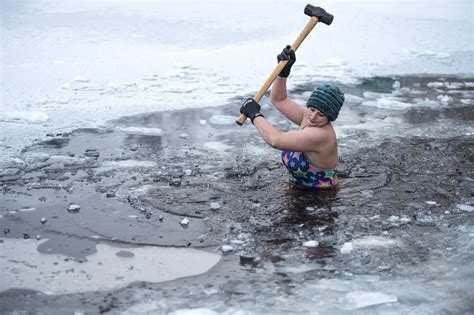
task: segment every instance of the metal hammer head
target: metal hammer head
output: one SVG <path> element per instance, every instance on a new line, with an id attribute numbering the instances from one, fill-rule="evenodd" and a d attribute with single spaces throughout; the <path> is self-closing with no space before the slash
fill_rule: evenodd
<path id="1" fill-rule="evenodd" d="M 304 13 L 309 16 L 312 17 L 314 16 L 318 18 L 318 21 L 323 23 L 329 25 L 332 23 L 334 17 L 330 14 L 320 7 L 316 7 L 312 5 L 308 4 L 304 9 Z"/>

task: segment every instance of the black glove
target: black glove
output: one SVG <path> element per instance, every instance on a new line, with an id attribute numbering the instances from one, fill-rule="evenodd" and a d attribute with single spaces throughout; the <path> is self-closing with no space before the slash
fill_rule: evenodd
<path id="1" fill-rule="evenodd" d="M 289 60 L 288 62 L 282 70 L 279 75 L 281 77 L 288 77 L 290 73 L 292 65 L 295 63 L 296 59 L 295 52 L 292 50 L 290 45 L 287 45 L 283 50 L 277 57 L 278 62 L 279 62 L 283 60 Z"/>
<path id="2" fill-rule="evenodd" d="M 260 106 L 254 99 L 250 98 L 248 98 L 243 104 L 240 109 L 241 113 L 246 115 L 252 122 L 253 123 L 254 118 L 260 116 L 264 117 L 263 116 L 260 112 Z"/>

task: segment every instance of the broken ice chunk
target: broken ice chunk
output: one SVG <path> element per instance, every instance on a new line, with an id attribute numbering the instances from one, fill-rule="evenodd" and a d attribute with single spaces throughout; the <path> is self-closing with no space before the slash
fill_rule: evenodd
<path id="1" fill-rule="evenodd" d="M 397 302 L 397 297 L 392 295 L 385 294 L 380 292 L 374 292 L 356 291 L 354 292 L 350 292 L 346 294 L 344 298 L 341 299 L 343 303 L 345 309 L 351 310 L 363 308 L 369 306 L 383 304 L 388 303 Z"/>
<path id="2" fill-rule="evenodd" d="M 223 245 L 222 248 L 222 252 L 225 253 L 233 251 L 233 247 L 230 245 Z"/>
<path id="3" fill-rule="evenodd" d="M 69 205 L 69 206 L 67 210 L 68 212 L 75 213 L 79 212 L 80 208 L 80 206 L 76 204 L 73 204 Z"/>
<path id="4" fill-rule="evenodd" d="M 474 207 L 466 204 L 457 204 L 456 207 L 461 210 L 464 211 L 468 212 L 472 212 L 474 209 Z"/>
<path id="5" fill-rule="evenodd" d="M 348 242 L 346 242 L 346 244 L 345 242 L 341 248 L 340 247 L 340 252 L 343 254 L 347 254 L 351 253 L 352 249 L 353 251 L 353 247 L 352 243 Z"/>
<path id="6" fill-rule="evenodd" d="M 211 202 L 210 204 L 210 208 L 213 210 L 217 210 L 220 209 L 220 204 L 217 202 Z"/>
<path id="7" fill-rule="evenodd" d="M 315 240 L 311 240 L 304 242 L 302 245 L 302 246 L 307 247 L 317 247 L 319 244 L 319 242 Z"/>

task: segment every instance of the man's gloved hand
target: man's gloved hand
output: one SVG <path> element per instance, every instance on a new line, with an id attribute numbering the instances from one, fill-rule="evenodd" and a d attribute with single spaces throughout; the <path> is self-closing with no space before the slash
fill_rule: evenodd
<path id="1" fill-rule="evenodd" d="M 290 45 L 287 45 L 283 50 L 277 57 L 278 62 L 282 61 L 283 60 L 289 60 L 288 62 L 282 70 L 279 75 L 279 77 L 288 77 L 290 73 L 292 65 L 295 63 L 296 59 L 295 52 L 292 50 Z"/>
<path id="2" fill-rule="evenodd" d="M 248 98 L 243 104 L 240 109 L 241 113 L 246 115 L 252 122 L 253 123 L 254 118 L 260 116 L 264 117 L 263 116 L 260 112 L 260 105 L 252 98 Z"/>

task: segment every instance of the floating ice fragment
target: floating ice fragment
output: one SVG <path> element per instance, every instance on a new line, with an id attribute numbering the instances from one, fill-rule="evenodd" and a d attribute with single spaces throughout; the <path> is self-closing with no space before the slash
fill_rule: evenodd
<path id="1" fill-rule="evenodd" d="M 450 96 L 446 95 L 439 95 L 438 94 L 437 99 L 443 103 L 448 103 L 452 101 L 452 98 Z"/>
<path id="2" fill-rule="evenodd" d="M 383 293 L 377 292 L 356 291 L 354 292 L 348 292 L 345 296 L 341 301 L 344 309 L 352 310 L 374 305 L 397 302 L 397 297 L 392 295 L 388 295 Z"/>
<path id="3" fill-rule="evenodd" d="M 212 210 L 216 210 L 220 209 L 221 206 L 220 205 L 218 202 L 212 202 L 210 203 L 210 207 Z"/>
<path id="4" fill-rule="evenodd" d="M 36 208 L 34 207 L 26 207 L 28 208 L 24 208 L 20 209 L 20 212 L 31 212 L 36 210 Z"/>
<path id="5" fill-rule="evenodd" d="M 416 107 L 422 107 L 435 108 L 439 108 L 441 104 L 437 101 L 426 98 L 424 99 L 418 98 L 413 101 L 417 102 L 415 104 Z"/>
<path id="6" fill-rule="evenodd" d="M 425 201 L 426 204 L 431 205 L 437 205 L 437 202 L 435 201 Z"/>
<path id="7" fill-rule="evenodd" d="M 225 253 L 233 251 L 233 247 L 230 245 L 223 245 L 222 248 L 222 252 Z"/>
<path id="8" fill-rule="evenodd" d="M 354 245 L 358 247 L 368 248 L 381 247 L 386 247 L 393 246 L 397 244 L 397 241 L 393 239 L 388 238 L 379 236 L 366 236 L 361 238 L 353 240 Z"/>
<path id="9" fill-rule="evenodd" d="M 112 169 L 123 168 L 151 168 L 156 166 L 158 164 L 155 162 L 149 161 L 127 160 L 123 160 L 121 161 L 109 161 L 105 162 L 100 166 L 100 170 Z"/>
<path id="10" fill-rule="evenodd" d="M 231 240 L 231 242 L 229 243 L 236 245 L 243 245 L 244 243 L 244 241 L 240 240 Z"/>
<path id="11" fill-rule="evenodd" d="M 181 225 L 188 225 L 190 221 L 189 220 L 188 218 L 183 218 L 180 222 Z"/>
<path id="12" fill-rule="evenodd" d="M 470 212 L 474 211 L 474 207 L 470 205 L 464 204 L 457 204 L 456 207 L 461 210 L 463 211 Z"/>
<path id="13" fill-rule="evenodd" d="M 348 242 L 346 242 L 346 244 L 345 242 L 341 248 L 340 247 L 340 252 L 343 254 L 348 254 L 352 252 L 353 248 L 353 247 L 352 243 Z"/>
<path id="14" fill-rule="evenodd" d="M 442 82 L 429 82 L 427 85 L 427 87 L 432 88 L 439 88 L 444 86 L 444 83 Z"/>
<path id="15" fill-rule="evenodd" d="M 305 247 L 317 247 L 319 244 L 319 242 L 315 240 L 308 240 L 310 241 L 303 242 L 302 246 Z"/>
<path id="16" fill-rule="evenodd" d="M 162 129 L 158 128 L 140 127 L 120 127 L 115 129 L 129 134 L 144 135 L 148 135 L 161 136 L 162 134 Z"/>
<path id="17" fill-rule="evenodd" d="M 183 134 L 179 134 L 179 137 L 183 139 L 187 139 L 189 135 L 185 133 L 181 133 Z"/>
<path id="18" fill-rule="evenodd" d="M 79 212 L 80 208 L 80 206 L 76 204 L 73 204 L 69 205 L 69 206 L 67 210 L 68 212 L 75 213 Z"/>
<path id="19" fill-rule="evenodd" d="M 204 125 L 208 122 L 206 120 L 200 120 L 200 125 Z"/>
<path id="20" fill-rule="evenodd" d="M 404 215 L 404 217 L 403 215 L 400 219 L 401 222 L 406 223 L 410 222 L 411 220 L 409 217 Z"/>
<path id="21" fill-rule="evenodd" d="M 386 220 L 389 222 L 395 222 L 399 221 L 399 216 L 391 215 L 393 216 L 391 216 Z"/>
<path id="22" fill-rule="evenodd" d="M 235 123 L 235 118 L 234 116 L 220 115 L 214 115 L 210 117 L 209 121 L 211 124 L 220 125 L 234 125 Z"/>
<path id="23" fill-rule="evenodd" d="M 386 109 L 395 110 L 404 110 L 411 107 L 413 105 L 412 104 L 404 102 L 402 102 L 393 98 L 388 97 L 384 98 L 383 98 L 372 101 L 365 101 L 361 103 L 361 105 Z"/>
<path id="24" fill-rule="evenodd" d="M 352 103 L 359 104 L 363 102 L 363 98 L 361 97 L 349 94 L 345 94 L 345 101 L 349 103 Z"/>
<path id="25" fill-rule="evenodd" d="M 41 224 L 44 225 L 47 221 L 48 220 L 44 217 L 40 219 Z"/>

